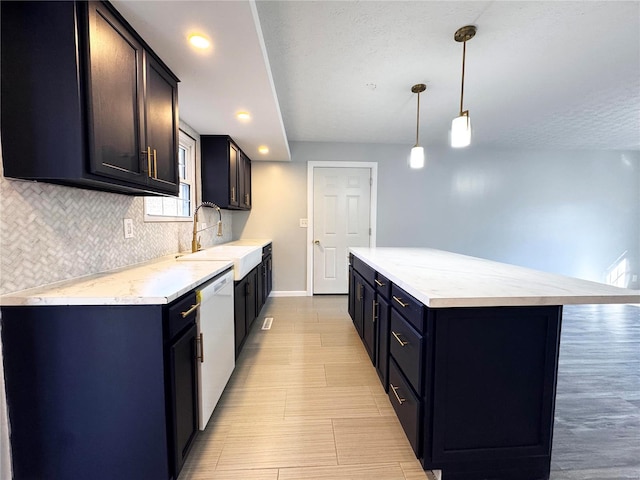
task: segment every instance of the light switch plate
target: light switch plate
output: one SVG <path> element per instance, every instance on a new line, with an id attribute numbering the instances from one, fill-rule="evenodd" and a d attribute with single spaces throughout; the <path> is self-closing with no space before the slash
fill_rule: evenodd
<path id="1" fill-rule="evenodd" d="M 308 226 L 308 219 L 304 218 L 303 218 L 299 220 L 299 224 L 300 228 L 307 228 Z"/>
<path id="2" fill-rule="evenodd" d="M 128 218 L 124 218 L 124 238 L 132 238 L 134 237 L 133 228 L 133 223 L 132 219 Z"/>

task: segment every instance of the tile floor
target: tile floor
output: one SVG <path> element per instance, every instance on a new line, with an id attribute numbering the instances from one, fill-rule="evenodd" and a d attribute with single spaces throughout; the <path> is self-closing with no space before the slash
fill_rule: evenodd
<path id="1" fill-rule="evenodd" d="M 248 338 L 228 386 L 206 430 L 200 433 L 178 480 L 315 480 L 406 480 L 431 479 L 431 474 L 422 470 L 411 449 L 370 361 L 346 311 L 347 296 L 318 296 L 314 297 L 281 297 L 269 299 Z M 573 306 L 564 308 L 551 471 L 550 480 L 640 480 L 640 307 L 627 305 Z M 274 318 L 271 330 L 261 331 L 262 319 L 268 315 Z"/>
<path id="2" fill-rule="evenodd" d="M 269 299 L 246 341 L 232 377 L 205 431 L 198 436 L 178 480 L 292 480 L 297 479 L 416 480 L 429 478 L 416 459 L 347 312 L 345 296 L 319 296 L 315 297 L 279 297 Z M 274 318 L 271 330 L 261 331 L 262 319 L 269 316 Z"/>

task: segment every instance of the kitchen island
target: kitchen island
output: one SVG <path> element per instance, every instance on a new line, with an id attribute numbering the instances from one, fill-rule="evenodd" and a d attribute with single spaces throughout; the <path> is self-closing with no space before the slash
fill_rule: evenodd
<path id="1" fill-rule="evenodd" d="M 351 248 L 349 311 L 415 453 L 425 469 L 441 471 L 444 479 L 549 479 L 562 307 L 569 304 L 620 303 L 640 303 L 640 292 L 431 249 L 375 248 Z"/>

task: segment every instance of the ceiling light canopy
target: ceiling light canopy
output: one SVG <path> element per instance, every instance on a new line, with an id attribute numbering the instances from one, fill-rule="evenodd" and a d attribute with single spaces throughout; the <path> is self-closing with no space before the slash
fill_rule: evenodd
<path id="1" fill-rule="evenodd" d="M 464 90 L 466 47 L 466 42 L 473 38 L 476 34 L 477 28 L 472 25 L 468 25 L 457 30 L 454 35 L 455 41 L 463 43 L 462 78 L 461 86 L 460 107 L 459 116 L 452 121 L 451 134 L 451 146 L 455 148 L 465 147 L 469 145 L 471 141 L 471 125 L 468 110 L 464 110 L 463 104 Z"/>
<path id="2" fill-rule="evenodd" d="M 425 163 L 424 148 L 419 145 L 419 129 L 420 107 L 420 93 L 426 90 L 426 84 L 417 84 L 412 86 L 411 91 L 413 93 L 417 93 L 417 109 L 416 142 L 415 146 L 412 148 L 409 161 L 410 168 L 415 169 L 423 168 Z"/>
<path id="3" fill-rule="evenodd" d="M 204 36 L 200 34 L 191 34 L 188 38 L 189 43 L 196 48 L 201 49 L 206 49 L 210 47 L 211 43 L 209 39 Z"/>

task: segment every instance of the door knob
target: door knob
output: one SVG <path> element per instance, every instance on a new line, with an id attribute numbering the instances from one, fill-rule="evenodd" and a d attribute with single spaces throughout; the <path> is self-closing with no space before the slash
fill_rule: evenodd
<path id="1" fill-rule="evenodd" d="M 320 241 L 319 240 L 315 240 L 314 243 L 316 245 L 320 245 Z"/>

